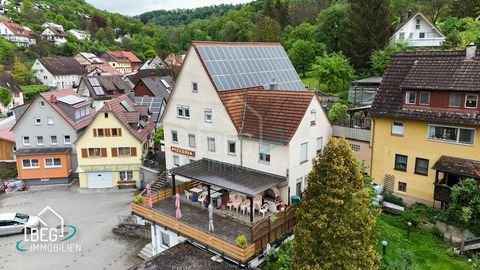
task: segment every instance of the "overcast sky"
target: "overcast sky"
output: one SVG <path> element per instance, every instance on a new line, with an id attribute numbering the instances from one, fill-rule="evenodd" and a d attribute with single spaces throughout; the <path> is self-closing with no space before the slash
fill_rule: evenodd
<path id="1" fill-rule="evenodd" d="M 113 0 L 85 0 L 89 3 L 99 9 L 110 11 L 133 16 L 149 11 L 163 9 L 168 10 L 180 8 L 191 8 L 222 4 L 235 4 L 251 2 L 253 0 Z"/>

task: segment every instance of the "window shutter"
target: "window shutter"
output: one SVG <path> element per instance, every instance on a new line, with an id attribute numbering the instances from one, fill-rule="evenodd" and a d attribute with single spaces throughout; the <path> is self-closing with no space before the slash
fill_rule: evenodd
<path id="1" fill-rule="evenodd" d="M 84 158 L 88 157 L 88 149 L 84 148 L 81 149 L 82 154 L 82 158 Z"/>
<path id="2" fill-rule="evenodd" d="M 112 150 L 112 157 L 117 157 L 118 155 L 118 150 L 119 149 L 115 148 L 110 149 Z"/>
<path id="3" fill-rule="evenodd" d="M 122 129 L 120 128 L 118 128 L 118 133 L 117 131 L 118 136 L 122 136 Z"/>
<path id="4" fill-rule="evenodd" d="M 107 148 L 101 148 L 101 156 L 103 157 L 107 157 Z"/>
<path id="5" fill-rule="evenodd" d="M 106 137 L 110 137 L 111 135 L 110 129 L 105 129 L 104 132 L 105 130 L 105 135 Z"/>
<path id="6" fill-rule="evenodd" d="M 94 138 L 95 137 L 97 137 L 97 129 L 93 129 Z"/>
<path id="7" fill-rule="evenodd" d="M 136 156 L 137 154 L 136 147 L 131 147 L 131 156 Z"/>

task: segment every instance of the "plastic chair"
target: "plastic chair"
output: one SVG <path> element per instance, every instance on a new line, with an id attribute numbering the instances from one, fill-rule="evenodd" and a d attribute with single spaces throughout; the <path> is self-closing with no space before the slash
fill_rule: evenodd
<path id="1" fill-rule="evenodd" d="M 240 196 L 239 198 L 238 195 L 235 200 L 233 202 L 233 208 L 238 212 L 240 209 L 240 205 L 242 204 L 242 200 Z"/>
<path id="2" fill-rule="evenodd" d="M 185 196 L 187 201 L 188 200 L 191 198 L 192 194 L 193 193 L 188 192 L 190 191 L 184 190 Z"/>
<path id="3" fill-rule="evenodd" d="M 259 211 L 261 207 L 262 203 L 262 196 L 260 195 L 256 195 L 253 200 L 254 211 L 257 210 Z"/>
<path id="4" fill-rule="evenodd" d="M 198 203 L 199 201 L 202 205 L 203 207 L 205 200 L 206 202 L 207 195 L 204 193 L 202 193 L 198 198 Z"/>
<path id="5" fill-rule="evenodd" d="M 260 208 L 259 212 L 262 213 L 263 218 L 264 218 L 266 213 L 269 209 L 269 205 L 270 204 L 266 203 Z"/>
<path id="6" fill-rule="evenodd" d="M 250 212 L 250 207 L 249 209 L 250 203 L 250 199 L 247 199 L 243 201 L 240 206 L 240 210 L 241 210 L 243 215 L 245 215 L 245 211 Z"/>

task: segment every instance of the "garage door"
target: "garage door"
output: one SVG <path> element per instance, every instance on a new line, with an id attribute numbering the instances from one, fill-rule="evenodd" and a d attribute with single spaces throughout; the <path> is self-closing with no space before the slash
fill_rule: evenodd
<path id="1" fill-rule="evenodd" d="M 94 173 L 88 173 L 88 188 L 109 188 L 113 187 L 112 180 L 112 173 L 110 172 L 98 172 Z"/>

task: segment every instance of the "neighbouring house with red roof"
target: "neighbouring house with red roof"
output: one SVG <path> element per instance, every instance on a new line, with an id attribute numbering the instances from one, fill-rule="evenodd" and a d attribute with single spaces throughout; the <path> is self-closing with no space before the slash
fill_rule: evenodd
<path id="1" fill-rule="evenodd" d="M 24 104 L 23 91 L 20 85 L 19 84 L 13 77 L 10 73 L 6 72 L 0 72 L 0 88 L 5 88 L 10 90 L 12 94 L 12 100 L 10 104 L 5 107 L 0 102 L 0 114 L 6 114 L 14 107 Z"/>
<path id="2" fill-rule="evenodd" d="M 72 180 L 77 168 L 77 152 L 74 144 L 77 138 L 94 118 L 95 111 L 90 107 L 91 103 L 86 99 L 78 96 L 72 88 L 41 93 L 36 99 L 25 108 L 21 114 L 17 115 L 17 122 L 11 129 L 14 135 L 17 148 L 15 153 L 19 178 L 25 181 L 27 185 L 34 185 L 68 183 Z"/>
<path id="3" fill-rule="evenodd" d="M 86 72 L 84 68 L 80 64 L 74 57 L 66 57 L 58 56 L 51 58 L 40 58 L 35 61 L 32 67 L 32 70 L 36 78 L 44 84 L 54 89 L 64 89 L 73 88 L 77 86 L 81 78 Z"/>
<path id="4" fill-rule="evenodd" d="M 144 105 L 137 105 L 129 98 L 127 94 L 124 94 L 107 102 L 97 113 L 95 117 L 87 128 L 77 140 L 76 145 L 78 156 L 80 187 L 89 188 L 111 188 L 115 186 L 134 186 L 141 178 L 140 172 L 142 161 L 146 155 L 148 150 L 152 143 L 152 139 L 155 129 L 155 125 L 148 113 L 148 107 Z"/>
<path id="5" fill-rule="evenodd" d="M 0 22 L 0 36 L 1 36 L 10 41 L 15 43 L 19 46 L 28 47 L 36 44 L 36 40 L 33 32 L 30 28 L 21 26 L 21 25 L 11 22 Z"/>
<path id="6" fill-rule="evenodd" d="M 113 67 L 123 74 L 127 74 L 137 70 L 142 64 L 141 60 L 135 55 L 131 52 L 127 51 L 107 51 L 100 54 L 99 57 L 104 59 Z"/>

